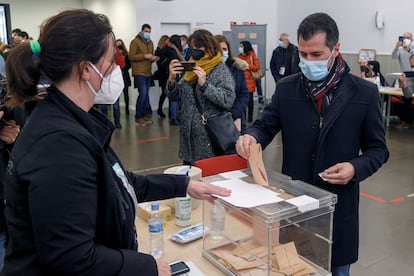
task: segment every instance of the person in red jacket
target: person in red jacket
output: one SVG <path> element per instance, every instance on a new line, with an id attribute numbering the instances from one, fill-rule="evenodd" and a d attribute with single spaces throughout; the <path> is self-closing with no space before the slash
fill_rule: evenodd
<path id="1" fill-rule="evenodd" d="M 256 89 L 256 81 L 253 77 L 251 72 L 257 72 L 260 68 L 260 63 L 258 58 L 252 47 L 251 43 L 248 41 L 241 41 L 240 44 L 238 57 L 243 60 L 247 62 L 250 67 L 244 71 L 246 82 L 248 89 L 249 93 L 248 114 L 247 119 L 249 123 L 253 121 L 253 94 Z"/>

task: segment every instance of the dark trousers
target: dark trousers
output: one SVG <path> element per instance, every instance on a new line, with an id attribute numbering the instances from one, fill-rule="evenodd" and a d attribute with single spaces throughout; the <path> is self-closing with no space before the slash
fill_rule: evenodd
<path id="1" fill-rule="evenodd" d="M 400 120 L 409 124 L 412 124 L 414 120 L 414 108 L 412 104 L 412 100 L 413 99 L 409 98 L 402 97 L 402 99 L 400 103 L 393 103 L 394 111 L 395 115 L 397 115 L 400 119 Z"/>
<path id="2" fill-rule="evenodd" d="M 248 122 L 252 122 L 253 118 L 253 106 L 254 108 L 253 99 L 253 93 L 249 93 L 248 111 Z"/>
<path id="3" fill-rule="evenodd" d="M 125 105 L 126 114 L 129 115 L 129 86 L 125 86 L 123 90 L 123 93 Z"/>
<path id="4" fill-rule="evenodd" d="M 162 111 L 164 102 L 165 102 L 166 96 L 166 88 L 165 86 L 161 86 L 161 93 L 159 99 L 158 107 L 158 111 Z"/>
<path id="5" fill-rule="evenodd" d="M 258 79 L 260 80 L 256 80 L 256 89 L 258 97 L 258 102 L 260 103 L 264 103 L 263 93 L 262 86 L 262 79 Z"/>
<path id="6" fill-rule="evenodd" d="M 144 118 L 147 113 L 151 112 L 151 108 L 149 100 L 149 92 L 151 81 L 151 77 L 140 76 L 138 75 L 139 76 L 134 76 L 134 84 L 137 89 L 139 94 L 136 103 L 136 108 L 135 119 Z"/>
<path id="7" fill-rule="evenodd" d="M 120 121 L 120 112 L 119 99 L 117 99 L 117 101 L 112 105 L 113 109 L 114 122 L 117 123 L 121 122 Z M 100 105 L 101 112 L 106 115 L 108 116 L 108 105 Z"/>

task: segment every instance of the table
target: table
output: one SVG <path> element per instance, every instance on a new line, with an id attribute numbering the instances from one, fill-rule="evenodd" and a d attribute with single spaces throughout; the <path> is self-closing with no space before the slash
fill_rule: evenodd
<path id="1" fill-rule="evenodd" d="M 197 240 L 187 244 L 181 245 L 168 239 L 168 236 L 184 228 L 175 225 L 175 219 L 168 221 L 164 230 L 164 234 L 165 252 L 161 259 L 169 263 L 177 260 L 190 261 L 194 263 L 200 271 L 201 271 L 206 275 L 218 276 L 223 274 L 220 270 L 205 258 L 203 257 L 201 252 L 202 248 L 202 239 Z M 136 218 L 136 224 L 138 235 L 139 251 L 145 253 L 149 253 L 149 241 L 148 226 L 147 222 L 140 218 Z M 192 211 L 192 225 L 202 222 L 202 206 L 200 206 Z"/>
<path id="2" fill-rule="evenodd" d="M 227 256 L 227 260 L 233 263 L 233 267 L 240 272 L 244 264 L 240 264 L 235 258 L 233 251 L 238 249 L 239 253 L 245 254 L 250 252 L 253 256 L 263 258 L 262 264 L 266 270 L 271 268 L 274 257 L 264 258 L 264 252 L 266 256 L 270 251 L 282 244 L 293 243 L 299 254 L 303 254 L 303 260 L 310 265 L 318 273 L 315 275 L 330 275 L 332 224 L 334 206 L 337 201 L 336 195 L 314 186 L 270 170 L 267 174 L 271 191 L 277 191 L 281 199 L 267 204 L 251 207 L 238 207 L 217 198 L 226 210 L 224 230 L 222 234 L 222 239 L 217 239 L 208 234 L 203 238 L 185 245 L 181 245 L 169 240 L 168 236 L 184 228 L 176 226 L 174 220 L 168 221 L 164 229 L 165 252 L 161 259 L 169 263 L 179 260 L 190 261 L 205 275 L 229 275 L 231 269 L 223 264 L 223 257 Z M 237 182 L 242 185 L 254 182 L 249 169 L 245 169 L 238 173 L 229 173 L 224 176 L 220 174 L 203 178 L 205 182 L 226 181 Z M 214 205 L 213 201 L 205 200 L 204 205 L 192 210 L 192 225 L 202 222 L 203 217 L 208 228 L 212 226 L 211 211 Z M 140 252 L 148 253 L 149 242 L 148 225 L 143 219 L 137 218 L 136 222 Z M 261 274 L 267 272 L 262 268 L 258 268 L 256 263 L 252 270 L 252 274 L 257 275 L 259 269 Z M 238 199 L 247 197 L 239 193 Z M 279 228 L 283 223 L 283 229 Z"/>
<path id="3" fill-rule="evenodd" d="M 393 96 L 397 96 L 402 97 L 403 95 L 402 89 L 401 88 L 387 87 L 381 87 L 379 90 L 380 93 L 382 97 L 382 103 L 384 103 L 384 99 L 385 95 L 388 95 L 389 96 L 387 101 L 386 110 L 385 120 L 386 122 L 386 126 L 388 129 L 390 122 L 391 102 L 392 95 Z"/>

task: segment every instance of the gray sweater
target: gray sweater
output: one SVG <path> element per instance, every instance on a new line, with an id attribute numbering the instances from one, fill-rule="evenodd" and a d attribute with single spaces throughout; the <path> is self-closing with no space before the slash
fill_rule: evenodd
<path id="1" fill-rule="evenodd" d="M 206 131 L 201 119 L 201 115 L 196 106 L 194 96 L 194 92 L 203 106 L 206 118 L 224 111 L 230 111 L 236 96 L 234 89 L 234 81 L 232 76 L 226 65 L 220 62 L 207 76 L 205 85 L 201 87 L 196 83 L 194 90 L 190 83 L 186 82 L 183 78 L 177 83 L 171 85 L 168 81 L 167 89 L 167 93 L 170 100 L 179 100 L 181 108 L 180 115 L 180 136 L 179 157 L 184 161 L 193 163 L 198 160 L 215 156 L 206 133 Z"/>
<path id="2" fill-rule="evenodd" d="M 410 51 L 405 50 L 403 47 L 394 48 L 393 52 L 392 53 L 392 59 L 398 59 L 399 61 L 400 67 L 402 72 L 409 71 L 411 71 L 411 68 L 409 60 L 410 56 L 414 54 L 414 43 L 411 43 L 410 47 Z"/>

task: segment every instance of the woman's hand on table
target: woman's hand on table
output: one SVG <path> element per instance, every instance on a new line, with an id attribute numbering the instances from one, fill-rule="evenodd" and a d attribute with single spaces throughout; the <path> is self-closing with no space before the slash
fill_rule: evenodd
<path id="1" fill-rule="evenodd" d="M 224 196 L 228 196 L 231 194 L 231 190 L 230 190 L 226 188 L 211 184 L 203 182 L 192 180 L 190 180 L 190 181 L 187 188 L 187 193 L 192 197 L 196 199 L 208 199 L 215 198 L 214 195 Z"/>

